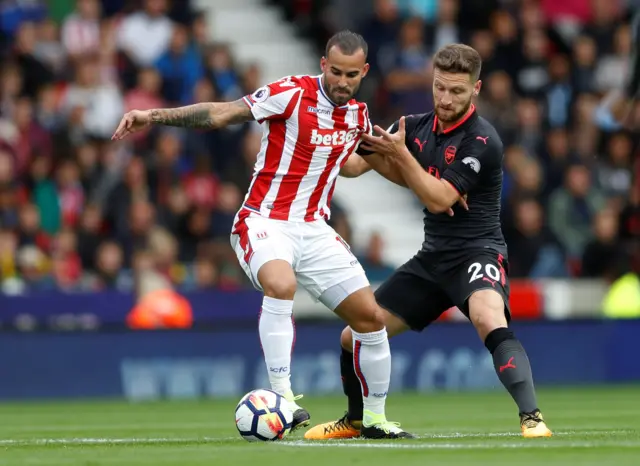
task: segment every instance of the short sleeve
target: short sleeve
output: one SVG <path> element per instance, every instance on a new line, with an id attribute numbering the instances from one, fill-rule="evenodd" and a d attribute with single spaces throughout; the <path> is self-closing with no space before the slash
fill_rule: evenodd
<path id="1" fill-rule="evenodd" d="M 244 102 L 248 105 L 255 119 L 261 124 L 264 120 L 281 119 L 288 119 L 291 115 L 298 99 L 301 89 L 293 78 L 283 78 L 282 80 L 269 84 L 258 89 L 253 93 L 243 97 Z"/>
<path id="2" fill-rule="evenodd" d="M 443 173 L 442 178 L 450 183 L 461 195 L 465 195 L 476 186 L 481 178 L 483 172 L 500 166 L 502 158 L 502 143 L 491 136 L 486 137 L 478 136 L 473 136 L 463 141 L 456 154 L 456 158 Z"/>

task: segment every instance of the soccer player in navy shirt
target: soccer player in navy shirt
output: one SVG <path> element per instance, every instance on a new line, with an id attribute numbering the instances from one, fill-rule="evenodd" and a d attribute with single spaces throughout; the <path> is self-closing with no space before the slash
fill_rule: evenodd
<path id="1" fill-rule="evenodd" d="M 462 44 L 452 44 L 442 48 L 434 55 L 433 112 L 401 118 L 388 129 L 374 128 L 381 136 L 363 135 L 364 142 L 341 170 L 343 176 L 354 177 L 373 169 L 389 180 L 412 190 L 424 206 L 424 223 L 425 237 L 421 250 L 375 291 L 376 299 L 384 311 L 384 321 L 390 337 L 408 330 L 422 331 L 448 309 L 456 305 L 473 324 L 492 357 L 497 375 L 518 406 L 521 430 L 524 437 L 546 437 L 552 435 L 538 408 L 530 364 L 525 350 L 510 328 L 508 261 L 507 247 L 501 230 L 500 211 L 503 170 L 503 144 L 494 127 L 477 113 L 471 99 L 480 92 L 481 57 L 473 48 Z M 338 420 L 316 426 L 305 433 L 307 440 L 358 437 L 362 416 L 361 386 L 353 367 L 351 333 L 348 328 L 342 334 L 341 372 L 344 390 L 349 402 L 348 412 Z"/>

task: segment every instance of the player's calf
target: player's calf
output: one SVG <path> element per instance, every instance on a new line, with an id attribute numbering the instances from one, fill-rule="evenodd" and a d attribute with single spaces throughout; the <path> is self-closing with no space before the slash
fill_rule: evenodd
<path id="1" fill-rule="evenodd" d="M 360 394 L 362 401 L 362 423 L 360 432 L 361 436 L 368 438 L 400 438 L 413 436 L 400 429 L 398 424 L 387 422 L 385 414 L 385 404 L 390 382 L 391 364 L 391 357 L 387 331 L 384 324 L 384 312 L 377 304 L 371 290 L 368 286 L 352 294 L 336 308 L 336 313 L 342 317 L 349 325 L 352 339 L 352 357 L 347 349 L 342 352 L 341 365 L 348 366 L 351 358 L 353 371 L 347 375 L 351 382 L 349 391 L 355 395 L 356 384 L 355 379 L 359 381 Z"/>
<path id="2" fill-rule="evenodd" d="M 522 432 L 525 437 L 534 437 L 551 436 L 551 432 L 547 427 L 538 408 L 530 362 L 523 346 L 508 327 L 504 311 L 504 300 L 495 290 L 478 290 L 469 298 L 469 316 L 485 345 L 493 357 L 494 367 L 499 378 L 518 406 Z"/>
<path id="3" fill-rule="evenodd" d="M 390 382 L 391 362 L 391 357 L 387 333 L 383 323 L 381 311 L 376 302 L 369 287 L 355 292 L 339 305 L 335 312 L 349 324 L 352 336 L 351 359 L 361 390 L 361 396 L 363 400 L 364 414 L 363 418 L 364 424 L 368 424 L 368 417 L 384 415 L 385 403 Z"/>
<path id="4" fill-rule="evenodd" d="M 292 430 L 308 425 L 310 421 L 310 414 L 296 403 L 301 396 L 294 396 L 291 387 L 290 377 L 291 367 L 291 356 L 295 339 L 295 330 L 292 313 L 294 297 L 297 285 L 295 275 L 289 263 L 283 260 L 273 260 L 263 264 L 258 273 L 258 280 L 264 292 L 264 296 L 259 321 L 259 334 L 269 378 L 272 390 L 284 396 L 291 405 L 294 412 Z"/>

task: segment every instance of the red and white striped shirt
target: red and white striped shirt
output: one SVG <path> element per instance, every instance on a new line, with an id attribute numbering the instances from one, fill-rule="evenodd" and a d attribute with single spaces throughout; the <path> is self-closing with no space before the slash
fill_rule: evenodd
<path id="1" fill-rule="evenodd" d="M 98 20 L 86 19 L 77 14 L 72 14 L 64 21 L 62 29 L 62 42 L 66 50 L 70 54 L 78 54 L 96 52 L 100 49 L 100 25 Z"/>
<path id="2" fill-rule="evenodd" d="M 290 76 L 256 90 L 253 94 L 244 97 L 256 120 L 264 125 L 261 147 L 254 169 L 254 175 L 244 202 L 244 207 L 265 217 L 281 220 L 307 222 L 329 217 L 331 200 L 340 169 L 360 143 L 362 132 L 372 132 L 366 104 L 353 99 L 343 106 L 337 106 L 325 95 L 320 76 Z"/>

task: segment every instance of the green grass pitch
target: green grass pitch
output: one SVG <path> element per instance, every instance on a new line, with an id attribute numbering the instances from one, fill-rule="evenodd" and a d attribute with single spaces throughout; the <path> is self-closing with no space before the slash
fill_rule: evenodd
<path id="1" fill-rule="evenodd" d="M 519 434 L 519 425 L 514 405 L 506 393 L 459 393 L 420 395 L 410 394 L 391 394 L 388 403 L 388 418 L 402 423 L 403 427 L 420 435 L 418 440 L 373 442 L 358 440 L 319 442 L 306 442 L 300 433 L 293 434 L 283 441 L 270 443 L 248 443 L 239 437 L 235 429 L 233 411 L 237 400 L 214 400 L 141 403 L 133 404 L 117 401 L 26 403 L 0 405 L 0 465 L 128 466 L 149 465 L 209 466 L 213 465 L 252 466 L 295 464 L 307 466 L 326 465 L 474 465 L 566 465 L 640 465 L 640 385 L 610 388 L 556 388 L 539 390 L 539 403 L 555 436 L 549 439 L 523 439 Z M 343 413 L 344 401 L 341 397 L 319 398 L 309 396 L 303 400 L 315 423 L 335 418 Z"/>

